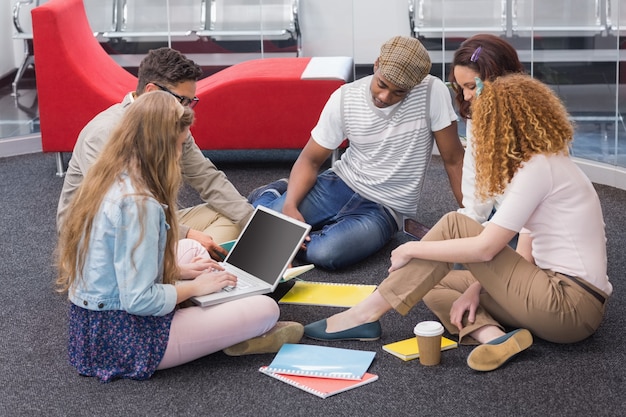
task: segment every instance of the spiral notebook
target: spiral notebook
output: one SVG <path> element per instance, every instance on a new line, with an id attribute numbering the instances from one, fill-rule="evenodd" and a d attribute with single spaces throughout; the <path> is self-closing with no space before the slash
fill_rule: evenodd
<path id="1" fill-rule="evenodd" d="M 366 372 L 362 378 L 358 380 L 352 380 L 329 378 L 323 378 L 295 375 L 287 375 L 270 372 L 266 366 L 259 368 L 259 371 L 269 376 L 307 392 L 315 395 L 321 398 L 326 398 L 330 396 L 356 388 L 378 380 L 377 375 Z"/>
<path id="2" fill-rule="evenodd" d="M 377 287 L 376 285 L 356 284 L 331 283 L 319 282 L 296 281 L 294 285 L 279 301 L 279 303 L 286 304 L 292 304 L 313 305 L 339 307 L 351 307 L 359 303 L 373 292 Z"/>
<path id="3" fill-rule="evenodd" d="M 284 344 L 276 354 L 273 360 L 267 367 L 267 372 L 290 375 L 297 375 L 321 378 L 360 380 L 369 368 L 375 356 L 376 352 L 303 344 Z"/>

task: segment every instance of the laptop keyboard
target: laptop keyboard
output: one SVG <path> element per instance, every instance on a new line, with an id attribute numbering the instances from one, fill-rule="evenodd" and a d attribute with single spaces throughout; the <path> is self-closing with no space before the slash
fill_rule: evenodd
<path id="1" fill-rule="evenodd" d="M 222 291 L 224 291 L 229 292 L 234 290 L 235 289 L 246 289 L 253 285 L 252 283 L 247 280 L 248 279 L 240 276 L 238 277 L 237 278 L 237 285 L 235 286 L 228 286 L 223 288 Z"/>

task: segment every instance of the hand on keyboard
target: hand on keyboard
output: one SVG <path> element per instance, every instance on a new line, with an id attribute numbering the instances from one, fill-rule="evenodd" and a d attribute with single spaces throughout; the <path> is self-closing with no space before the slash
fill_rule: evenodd
<path id="1" fill-rule="evenodd" d="M 237 277 L 234 275 L 225 271 L 208 271 L 201 274 L 193 280 L 187 281 L 196 287 L 196 290 L 193 295 L 203 295 L 221 291 L 225 287 L 229 287 L 234 288 L 237 284 Z"/>
<path id="2" fill-rule="evenodd" d="M 246 277 L 237 277 L 236 280 L 236 284 L 233 286 L 227 286 L 222 289 L 224 291 L 230 292 L 231 291 L 238 288 L 239 289 L 243 289 L 248 288 L 251 284 Z"/>

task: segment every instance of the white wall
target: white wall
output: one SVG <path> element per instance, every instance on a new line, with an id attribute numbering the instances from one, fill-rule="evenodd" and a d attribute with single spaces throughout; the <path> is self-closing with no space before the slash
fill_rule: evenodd
<path id="1" fill-rule="evenodd" d="M 0 55 L 0 77 L 3 77 L 18 67 L 21 59 L 21 47 L 18 56 L 15 53 L 14 42 L 12 38 L 13 34 L 12 11 L 13 0 L 2 0 L 0 3 L 0 27 L 0 51 L 3 51 Z M 17 43 L 20 48 L 22 43 Z"/>
<path id="2" fill-rule="evenodd" d="M 355 64 L 372 64 L 378 55 L 380 47 L 386 40 L 397 35 L 410 36 L 410 30 L 408 16 L 408 0 L 300 0 L 300 15 L 303 45 L 303 56 L 350 56 L 354 57 Z"/>
<path id="3" fill-rule="evenodd" d="M 304 56 L 353 56 L 353 37 L 352 0 L 300 0 L 299 16 L 302 35 L 302 52 Z"/>
<path id="4" fill-rule="evenodd" d="M 372 64 L 378 55 L 380 45 L 393 36 L 398 35 L 410 36 L 408 18 L 408 0 L 300 0 L 300 13 L 304 56 L 353 56 L 356 64 Z M 0 50 L 9 52 L 0 55 L 0 75 L 5 74 L 20 66 L 23 55 L 22 41 L 12 39 L 14 31 L 12 20 L 12 9 L 14 0 L 0 0 L 0 38 Z M 25 29 L 30 27 L 30 7 L 26 6 L 23 10 L 21 21 Z M 88 2 L 102 3 L 102 0 L 84 0 Z"/>
<path id="5" fill-rule="evenodd" d="M 354 0 L 354 39 L 356 39 L 354 50 L 354 54 L 355 64 L 370 64 L 374 62 L 379 55 L 380 47 L 384 42 L 393 37 L 398 35 L 403 36 L 410 36 L 410 29 L 408 15 L 408 0 Z"/>

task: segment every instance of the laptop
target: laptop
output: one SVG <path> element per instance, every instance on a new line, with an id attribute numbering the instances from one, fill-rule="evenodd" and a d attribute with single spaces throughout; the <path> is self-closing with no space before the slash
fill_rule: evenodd
<path id="1" fill-rule="evenodd" d="M 280 213 L 259 205 L 255 210 L 225 259 L 220 263 L 226 271 L 231 273 L 237 277 L 238 282 L 236 287 L 230 287 L 218 292 L 191 298 L 192 302 L 204 307 L 253 295 L 270 293 L 275 290 L 311 228 L 311 226 Z"/>

